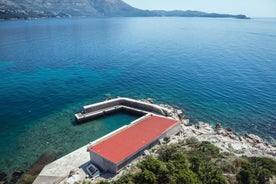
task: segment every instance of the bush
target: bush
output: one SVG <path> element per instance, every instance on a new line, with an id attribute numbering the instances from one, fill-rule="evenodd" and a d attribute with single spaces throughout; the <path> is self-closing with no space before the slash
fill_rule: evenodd
<path id="1" fill-rule="evenodd" d="M 200 182 L 196 174 L 194 173 L 190 170 L 180 170 L 178 173 L 174 174 L 173 178 L 173 182 L 170 183 L 185 184 L 201 184 L 201 180 Z"/>
<path id="2" fill-rule="evenodd" d="M 265 168 L 260 168 L 256 170 L 257 181 L 262 184 L 264 184 L 268 182 L 269 181 L 269 177 L 270 179 L 273 175 L 272 176 L 271 171 Z"/>
<path id="3" fill-rule="evenodd" d="M 171 172 L 167 167 L 163 166 L 161 166 L 157 175 L 157 183 L 162 184 L 166 184 L 170 183 L 171 177 Z"/>
<path id="4" fill-rule="evenodd" d="M 182 145 L 164 145 L 158 150 L 159 156 L 158 158 L 148 157 L 137 165 L 140 170 L 135 175 L 128 174 L 123 176 L 113 183 L 117 184 L 121 183 L 125 184 L 142 183 L 148 183 L 161 184 L 174 183 L 217 184 L 222 184 L 231 183 L 253 184 L 258 183 L 263 184 L 268 183 L 271 177 L 276 174 L 276 163 L 274 160 L 267 158 L 252 157 L 250 158 L 246 157 L 238 158 L 231 154 L 220 153 L 220 149 L 208 142 L 202 142 L 202 143 L 193 144 L 190 151 L 184 151 Z M 222 170 L 226 173 L 231 173 L 231 175 L 227 175 L 228 179 L 223 175 Z M 188 140 L 192 143 L 197 139 L 191 138 Z M 211 164 L 215 162 L 215 165 Z"/>
<path id="5" fill-rule="evenodd" d="M 251 184 L 256 183 L 264 184 L 268 182 L 271 177 L 276 174 L 276 163 L 274 160 L 267 158 L 255 157 L 251 157 L 246 159 L 249 161 L 241 163 L 241 168 L 236 178 L 237 178 L 238 183 L 247 183 Z"/>
<path id="6" fill-rule="evenodd" d="M 142 162 L 138 164 L 138 168 L 139 168 L 143 171 L 147 170 L 150 171 L 154 173 L 158 173 L 159 170 L 161 166 L 161 162 L 158 160 L 154 158 L 150 157 L 146 158 L 148 159 L 142 161 Z"/>
<path id="7" fill-rule="evenodd" d="M 117 180 L 112 183 L 114 184 L 134 184 L 133 180 L 133 176 L 129 173 L 127 174 L 126 174 L 122 176 Z"/>
<path id="8" fill-rule="evenodd" d="M 225 178 L 220 170 L 209 163 L 205 162 L 201 162 L 198 169 L 198 173 L 199 179 L 203 182 L 201 183 L 208 184 L 225 184 L 227 183 Z"/>
<path id="9" fill-rule="evenodd" d="M 144 170 L 141 172 L 137 173 L 134 177 L 134 183 L 141 184 L 145 184 L 145 183 L 149 184 L 153 184 L 156 183 L 156 177 L 155 173 L 151 172 L 153 171 Z"/>
<path id="10" fill-rule="evenodd" d="M 276 175 L 276 161 L 272 159 L 263 157 L 250 157 L 248 158 L 247 158 L 251 164 L 255 165 L 257 167 L 262 168 L 260 167 L 270 170 L 273 175 Z"/>
<path id="11" fill-rule="evenodd" d="M 169 162 L 171 162 L 174 166 L 176 169 L 177 170 L 187 170 L 188 168 L 188 164 L 186 159 L 184 155 L 185 154 L 183 154 L 179 152 L 175 152 L 175 153 L 171 155 L 171 158 Z"/>
<path id="12" fill-rule="evenodd" d="M 174 153 L 178 151 L 177 147 L 174 145 L 167 146 L 166 144 L 166 146 L 162 146 L 159 151 L 158 150 L 159 155 L 158 159 L 164 162 L 167 162 L 172 159 L 173 158 L 171 158 Z"/>
<path id="13" fill-rule="evenodd" d="M 254 177 L 254 172 L 253 168 L 249 167 L 251 166 L 246 166 L 244 165 L 239 172 L 236 177 L 238 183 L 241 184 L 251 184 L 256 183 L 255 176 Z"/>
<path id="14" fill-rule="evenodd" d="M 166 137 L 163 139 L 165 143 L 168 143 L 170 141 L 170 137 Z"/>
<path id="15" fill-rule="evenodd" d="M 199 140 L 195 137 L 193 136 L 186 139 L 186 144 L 191 145 L 195 145 L 199 143 Z"/>
<path id="16" fill-rule="evenodd" d="M 220 168 L 222 172 L 227 173 L 235 174 L 237 171 L 237 170 L 234 166 L 233 162 L 232 162 L 229 160 L 217 160 L 215 163 L 216 166 Z"/>
<path id="17" fill-rule="evenodd" d="M 204 141 L 200 144 L 199 149 L 199 150 L 205 154 L 207 154 L 206 156 L 208 155 L 216 158 L 217 157 L 218 157 L 220 153 L 219 148 L 209 142 L 205 141 Z"/>

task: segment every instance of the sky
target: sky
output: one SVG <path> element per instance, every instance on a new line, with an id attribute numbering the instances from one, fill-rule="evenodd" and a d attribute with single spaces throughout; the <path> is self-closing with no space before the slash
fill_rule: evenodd
<path id="1" fill-rule="evenodd" d="M 195 10 L 207 12 L 212 13 L 217 13 L 240 14 L 244 14 L 250 17 L 276 17 L 276 0 L 122 0 L 134 7 L 142 9 L 153 10 Z"/>

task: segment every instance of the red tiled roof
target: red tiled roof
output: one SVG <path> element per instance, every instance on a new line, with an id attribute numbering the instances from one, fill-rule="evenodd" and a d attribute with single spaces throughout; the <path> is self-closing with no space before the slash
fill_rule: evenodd
<path id="1" fill-rule="evenodd" d="M 105 158 L 115 163 L 118 163 L 125 159 L 145 146 L 155 140 L 161 135 L 176 125 L 179 121 L 163 117 L 155 116 L 153 115 L 131 126 L 103 141 L 91 147 L 90 146 L 90 150 L 95 152 Z"/>

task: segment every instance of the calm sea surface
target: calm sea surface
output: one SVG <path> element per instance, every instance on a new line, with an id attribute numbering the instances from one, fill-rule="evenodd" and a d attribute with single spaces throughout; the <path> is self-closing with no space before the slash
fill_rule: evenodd
<path id="1" fill-rule="evenodd" d="M 82 125 L 77 125 L 73 123 L 75 113 L 80 111 L 83 105 L 99 101 L 108 96 L 124 96 L 136 98 L 153 98 L 156 103 L 165 103 L 173 105 L 181 109 L 193 122 L 204 121 L 214 124 L 220 122 L 223 126 L 232 128 L 239 133 L 254 133 L 272 142 L 276 140 L 276 19 L 254 19 L 248 20 L 226 19 L 192 18 L 122 18 L 96 19 L 79 18 L 75 19 L 46 19 L 19 21 L 0 21 L 0 148 L 0 170 L 10 173 L 16 169 L 27 169 L 44 151 L 56 151 L 61 156 L 131 121 L 136 118 L 125 114 L 119 114 Z"/>

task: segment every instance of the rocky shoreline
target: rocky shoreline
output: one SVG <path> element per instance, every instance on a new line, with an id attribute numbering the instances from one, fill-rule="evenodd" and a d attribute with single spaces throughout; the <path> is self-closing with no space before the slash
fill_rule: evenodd
<path id="1" fill-rule="evenodd" d="M 239 136 L 230 128 L 224 129 L 221 124 L 217 123 L 215 127 L 213 127 L 209 124 L 204 122 L 199 122 L 195 125 L 189 125 L 189 119 L 185 117 L 182 111 L 173 107 L 169 105 L 160 104 L 160 106 L 171 110 L 170 117 L 181 120 L 181 129 L 179 133 L 171 138 L 171 142 L 174 143 L 179 142 L 191 137 L 196 137 L 200 141 L 206 141 L 210 142 L 224 151 L 233 153 L 238 156 L 246 156 L 250 157 L 254 156 L 259 157 L 268 157 L 276 159 L 276 147 L 267 142 L 258 136 L 253 134 L 246 134 L 243 136 Z M 146 99 L 142 100 L 153 104 L 153 100 L 150 98 Z"/>
<path id="2" fill-rule="evenodd" d="M 276 147 L 274 147 L 270 144 L 265 141 L 258 136 L 253 134 L 246 134 L 243 136 L 239 136 L 229 128 L 225 129 L 219 124 L 218 124 L 213 128 L 209 123 L 200 122 L 196 125 L 189 126 L 183 125 L 181 126 L 181 130 L 179 134 L 171 138 L 173 142 L 177 141 L 181 141 L 191 137 L 196 137 L 200 141 L 206 141 L 210 142 L 222 150 L 226 152 L 230 152 L 238 156 L 246 156 L 250 157 L 254 156 L 259 157 L 268 157 L 276 159 Z"/>
<path id="3" fill-rule="evenodd" d="M 179 143 L 193 139 L 200 142 L 207 141 L 213 144 L 219 148 L 224 152 L 228 152 L 233 154 L 237 156 L 258 157 L 268 157 L 276 160 L 276 147 L 267 142 L 258 136 L 253 134 L 246 134 L 243 136 L 239 136 L 230 128 L 223 128 L 221 124 L 216 124 L 213 128 L 210 124 L 203 122 L 199 122 L 193 125 L 189 125 L 189 119 L 184 115 L 182 111 L 173 107 L 169 105 L 160 104 L 160 106 L 169 110 L 167 116 L 177 119 L 181 122 L 181 128 L 178 134 L 172 136 L 166 140 L 166 144 L 175 144 Z M 30 183 L 27 181 L 33 181 L 45 165 L 53 161 L 56 156 L 54 153 L 49 154 L 43 154 L 31 168 L 27 172 L 19 171 L 15 171 L 12 178 L 8 178 L 6 173 L 0 171 L 0 183 L 18 183 L 16 182 L 25 183 Z M 153 99 L 150 98 L 146 99 L 142 99 L 141 101 L 149 103 L 153 103 Z M 139 158 L 133 161 L 131 165 L 136 165 Z M 114 178 L 116 178 L 125 172 L 120 172 L 120 174 Z M 121 171 L 128 170 L 128 167 L 124 169 Z"/>

